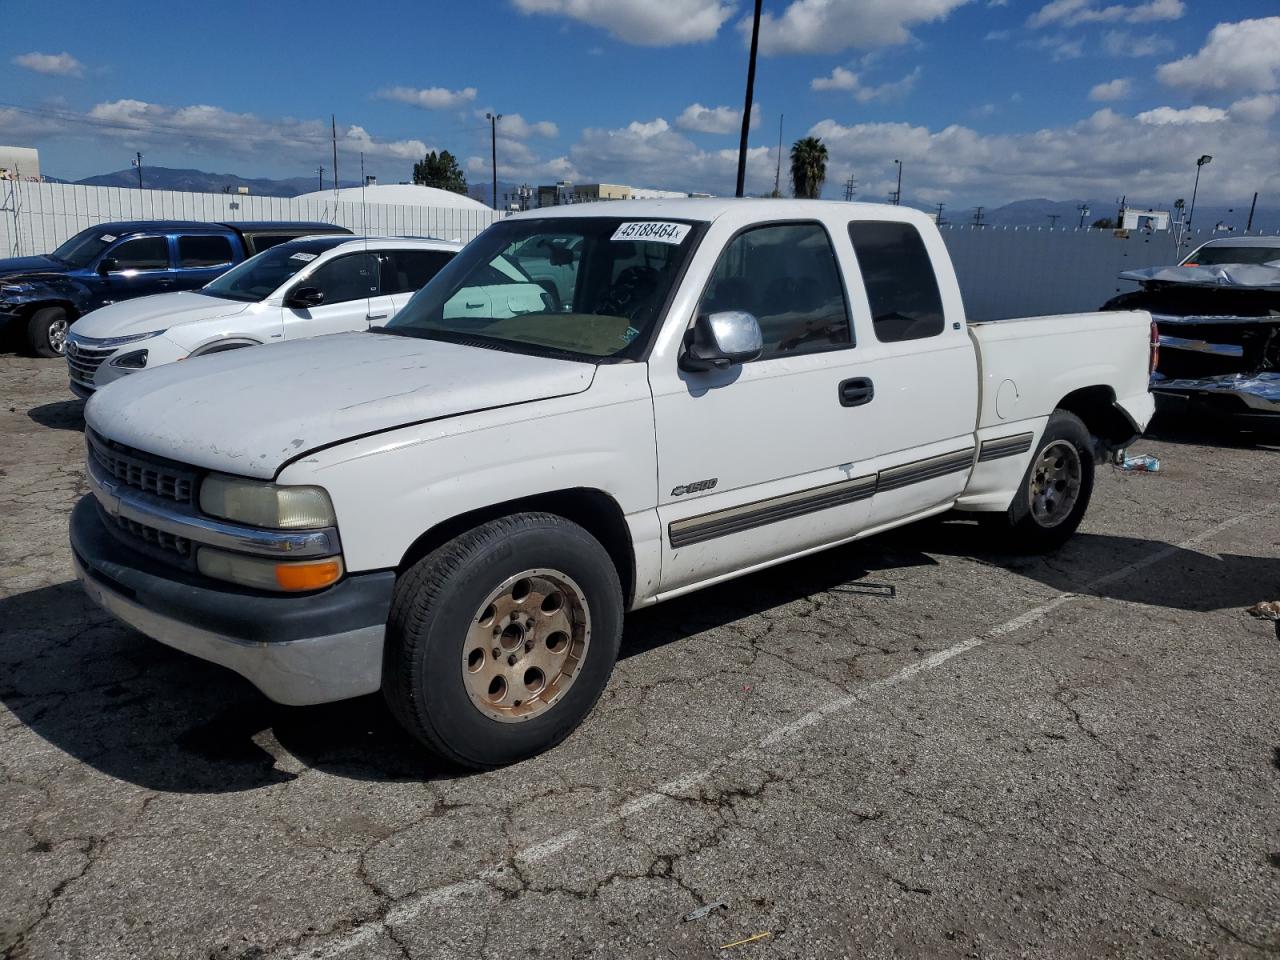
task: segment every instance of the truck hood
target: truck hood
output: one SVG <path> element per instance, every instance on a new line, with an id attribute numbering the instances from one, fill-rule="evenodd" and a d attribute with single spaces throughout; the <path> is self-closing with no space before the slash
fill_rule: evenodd
<path id="1" fill-rule="evenodd" d="M 595 365 L 389 335 L 349 333 L 230 351 L 171 364 L 116 381 L 96 393 L 86 405 L 85 420 L 100 436 L 186 464 L 269 480 L 287 462 L 317 448 L 403 426 L 488 409 L 579 393 L 591 385 Z"/>
<path id="2" fill-rule="evenodd" d="M 245 311 L 251 304 L 207 295 L 196 292 L 179 292 L 153 295 L 111 304 L 90 312 L 73 324 L 72 329 L 76 335 L 99 339 L 116 337 L 167 329 L 180 324 L 235 315 Z"/>
<path id="3" fill-rule="evenodd" d="M 15 279 L 20 276 L 28 275 L 53 274 L 61 275 L 67 273 L 69 269 L 67 265 L 46 256 L 32 256 L 4 259 L 0 259 L 0 279 Z"/>

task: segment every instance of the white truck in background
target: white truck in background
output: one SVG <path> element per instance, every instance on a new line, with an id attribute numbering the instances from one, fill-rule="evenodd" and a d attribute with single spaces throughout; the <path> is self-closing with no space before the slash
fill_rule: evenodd
<path id="1" fill-rule="evenodd" d="M 558 743 L 584 719 L 603 689 L 616 659 L 624 612 L 951 509 L 984 515 L 1020 550 L 1052 550 L 1074 532 L 1092 496 L 1095 461 L 1140 435 L 1152 413 L 1150 315 L 1112 312 L 968 325 L 942 237 L 924 215 L 904 207 L 806 201 L 712 199 L 620 202 L 539 210 L 497 222 L 469 245 L 384 328 L 199 358 L 116 384 L 86 405 L 89 493 L 74 510 L 70 528 L 77 572 L 92 598 L 155 639 L 236 670 L 280 703 L 315 703 L 382 691 L 396 716 L 428 747 L 462 765 L 485 768 L 515 762 Z M 458 303 L 490 304 L 460 316 Z"/>

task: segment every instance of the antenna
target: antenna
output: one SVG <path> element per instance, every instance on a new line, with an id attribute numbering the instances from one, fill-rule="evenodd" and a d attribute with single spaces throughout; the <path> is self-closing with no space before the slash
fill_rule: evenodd
<path id="1" fill-rule="evenodd" d="M 335 197 L 335 218 L 336 216 L 336 205 L 338 198 L 338 192 L 340 184 L 338 170 L 338 157 L 336 141 L 336 119 L 334 114 L 331 114 L 331 126 L 333 157 L 333 174 Z"/>
<path id="2" fill-rule="evenodd" d="M 780 112 L 779 123 L 778 150 L 774 192 L 773 196 L 776 198 L 781 197 L 780 188 L 780 176 L 782 156 L 783 120 L 785 115 Z"/>
<path id="3" fill-rule="evenodd" d="M 361 224 L 366 267 L 369 266 L 366 190 L 367 180 L 365 174 L 364 155 L 362 150 L 359 155 L 360 159 L 361 191 Z M 373 318 L 371 297 L 373 277 L 366 285 L 366 323 L 370 325 Z M 379 284 L 380 294 L 381 270 L 381 265 L 379 261 L 377 268 L 376 278 Z"/>

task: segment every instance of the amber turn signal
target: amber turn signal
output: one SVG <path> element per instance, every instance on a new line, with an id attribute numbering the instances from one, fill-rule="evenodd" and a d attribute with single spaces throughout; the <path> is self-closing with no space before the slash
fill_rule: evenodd
<path id="1" fill-rule="evenodd" d="M 294 592 L 316 590 L 329 586 L 338 580 L 342 575 L 343 570 L 341 561 L 335 558 L 330 558 L 313 562 L 293 563 L 283 563 L 275 565 L 275 575 L 277 583 L 282 590 Z"/>

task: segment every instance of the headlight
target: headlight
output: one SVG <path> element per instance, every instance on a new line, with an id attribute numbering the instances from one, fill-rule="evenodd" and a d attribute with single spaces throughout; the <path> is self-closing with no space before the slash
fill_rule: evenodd
<path id="1" fill-rule="evenodd" d="M 79 341 L 95 348 L 112 348 L 158 336 L 164 333 L 165 329 L 131 335 L 107 338 L 77 337 Z"/>
<path id="2" fill-rule="evenodd" d="M 258 589 L 274 591 L 301 592 L 321 589 L 335 583 L 343 574 L 343 562 L 339 556 L 317 560 L 284 562 L 247 556 L 223 551 L 208 547 L 200 547 L 197 556 L 197 568 L 206 576 Z"/>
<path id="3" fill-rule="evenodd" d="M 322 488 L 313 486 L 285 486 L 214 474 L 205 478 L 200 489 L 200 507 L 204 512 L 213 516 L 259 527 L 277 529 L 303 529 L 335 526 L 336 521 L 330 498 Z"/>

